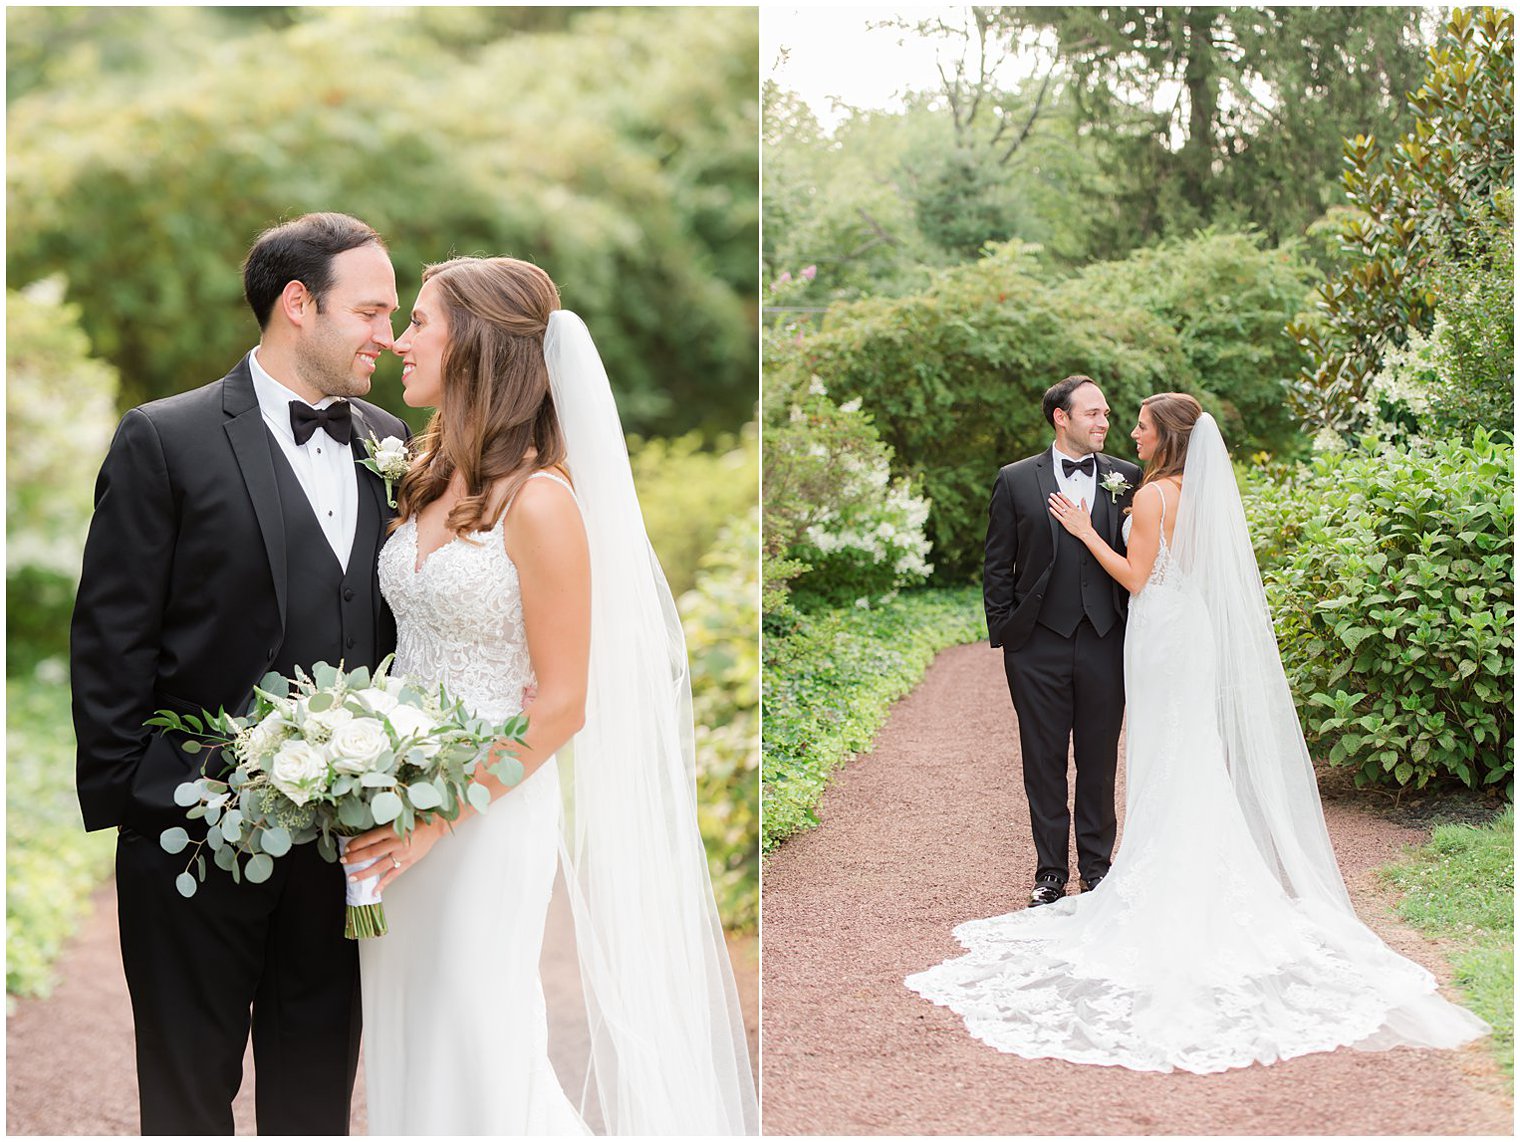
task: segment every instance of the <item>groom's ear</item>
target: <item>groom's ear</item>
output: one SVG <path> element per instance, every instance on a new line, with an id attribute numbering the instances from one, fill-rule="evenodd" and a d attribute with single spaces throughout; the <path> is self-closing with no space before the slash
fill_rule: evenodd
<path id="1" fill-rule="evenodd" d="M 301 327 L 309 315 L 315 312 L 315 299 L 305 285 L 298 280 L 292 280 L 285 285 L 277 301 L 277 307 L 289 323 L 297 327 Z"/>

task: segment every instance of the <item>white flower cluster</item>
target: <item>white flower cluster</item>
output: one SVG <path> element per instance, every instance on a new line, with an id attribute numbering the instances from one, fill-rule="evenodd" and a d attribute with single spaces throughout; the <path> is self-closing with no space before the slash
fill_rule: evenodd
<path id="1" fill-rule="evenodd" d="M 907 479 L 892 480 L 886 458 L 868 461 L 855 456 L 846 456 L 840 466 L 842 501 L 856 505 L 845 514 L 825 507 L 805 533 L 807 542 L 824 554 L 846 551 L 860 552 L 876 564 L 891 564 L 896 584 L 924 578 L 933 570 L 927 559 L 931 545 L 924 532 L 930 505 L 927 499 L 914 495 Z"/>
<path id="2" fill-rule="evenodd" d="M 399 437 L 389 436 L 378 442 L 372 457 L 381 475 L 389 479 L 398 480 L 406 474 L 408 467 L 408 457 L 405 443 Z"/>
<path id="3" fill-rule="evenodd" d="M 292 701 L 279 702 L 263 719 L 239 735 L 234 746 L 245 772 L 266 771 L 272 785 L 293 803 L 302 807 L 314 797 L 327 793 L 337 776 L 382 773 L 397 747 L 431 757 L 437 753 L 441 743 L 431 739 L 441 726 L 441 711 L 401 702 L 405 682 L 396 678 L 384 678 L 376 685 L 347 692 L 338 705 L 330 691 L 320 691 Z M 365 712 L 357 712 L 349 705 L 356 701 Z"/>

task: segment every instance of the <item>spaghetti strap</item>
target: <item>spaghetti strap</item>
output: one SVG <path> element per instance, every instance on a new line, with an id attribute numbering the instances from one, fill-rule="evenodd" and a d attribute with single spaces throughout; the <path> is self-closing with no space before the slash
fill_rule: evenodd
<path id="1" fill-rule="evenodd" d="M 534 471 L 526 479 L 542 477 L 551 479 L 565 487 L 574 497 L 576 492 L 570 482 L 565 478 L 557 473 L 544 469 Z"/>
<path id="2" fill-rule="evenodd" d="M 1160 527 L 1161 533 L 1164 538 L 1165 532 L 1166 499 L 1163 486 L 1158 482 L 1156 485 L 1158 493 L 1161 498 L 1161 516 Z"/>

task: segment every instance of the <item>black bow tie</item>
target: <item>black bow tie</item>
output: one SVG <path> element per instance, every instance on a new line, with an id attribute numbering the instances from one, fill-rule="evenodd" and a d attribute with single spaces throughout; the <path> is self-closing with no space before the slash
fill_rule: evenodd
<path id="1" fill-rule="evenodd" d="M 351 406 L 347 401 L 340 400 L 322 409 L 316 409 L 302 401 L 289 401 L 291 425 L 296 445 L 304 445 L 319 426 L 335 441 L 340 444 L 349 444 L 352 435 Z"/>
<path id="2" fill-rule="evenodd" d="M 1089 456 L 1080 461 L 1074 461 L 1062 457 L 1064 475 L 1069 478 L 1077 471 L 1081 471 L 1084 475 L 1091 476 L 1095 471 L 1095 460 L 1094 456 Z"/>

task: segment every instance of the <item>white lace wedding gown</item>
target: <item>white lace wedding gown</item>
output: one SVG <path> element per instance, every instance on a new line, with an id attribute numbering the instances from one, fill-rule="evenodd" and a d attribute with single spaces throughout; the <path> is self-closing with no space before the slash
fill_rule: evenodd
<path id="1" fill-rule="evenodd" d="M 551 760 L 479 816 L 470 816 L 384 891 L 389 934 L 360 942 L 368 1127 L 370 1135 L 571 1135 L 589 1132 L 561 1087 L 548 1057 L 547 1017 L 538 964 L 558 855 L 561 806 L 557 769 Z M 430 554 L 419 570 L 415 523 L 408 520 L 387 542 L 379 558 L 380 586 L 397 619 L 398 641 L 394 670 L 446 688 L 480 715 L 502 720 L 521 711 L 524 688 L 534 681 L 524 631 L 518 572 L 503 548 L 502 521 L 467 540 L 455 539 Z M 549 472 L 537 476 L 569 484 Z"/>
<path id="2" fill-rule="evenodd" d="M 1162 518 L 1162 543 L 1146 586 L 1131 602 L 1126 637 L 1127 788 L 1122 847 L 1100 888 L 1049 905 L 959 924 L 953 933 L 968 953 L 906 979 L 907 987 L 962 1016 L 971 1034 L 1004 1053 L 1147 1070 L 1210 1073 L 1352 1045 L 1374 1048 L 1412 1040 L 1450 1047 L 1483 1033 L 1483 1021 L 1435 996 L 1435 980 L 1425 969 L 1393 953 L 1351 915 L 1289 898 L 1254 844 L 1227 771 L 1212 699 L 1216 679 L 1210 618 L 1200 594 L 1174 564 Z"/>

